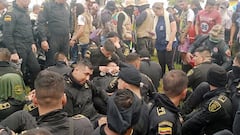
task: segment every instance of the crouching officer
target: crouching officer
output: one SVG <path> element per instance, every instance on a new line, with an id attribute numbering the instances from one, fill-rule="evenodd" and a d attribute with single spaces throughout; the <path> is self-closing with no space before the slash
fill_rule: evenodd
<path id="1" fill-rule="evenodd" d="M 213 67 L 209 69 L 207 77 L 207 81 L 210 85 L 210 90 L 203 95 L 203 100 L 202 105 L 199 110 L 194 112 L 192 115 L 192 117 L 187 120 L 183 123 L 182 131 L 184 135 L 199 135 L 206 134 L 208 135 L 213 134 L 221 130 L 226 129 L 231 129 L 232 121 L 232 104 L 230 100 L 226 95 L 226 90 L 225 86 L 227 82 L 227 75 L 225 70 L 219 66 L 215 67 Z"/>
<path id="2" fill-rule="evenodd" d="M 181 126 L 182 120 L 181 116 L 177 107 L 179 105 L 180 101 L 184 99 L 186 95 L 187 89 L 188 80 L 187 76 L 183 71 L 177 70 L 171 70 L 171 71 L 165 74 L 163 78 L 163 89 L 165 94 L 156 94 L 155 97 L 155 101 L 152 108 L 150 112 L 150 120 L 149 131 L 149 135 L 157 135 L 155 134 L 162 135 L 181 135 Z"/>
<path id="3" fill-rule="evenodd" d="M 21 76 L 15 73 L 8 73 L 0 77 L 0 94 L 1 92 L 0 99 L 0 121 L 4 119 L 15 111 L 22 110 L 25 104 L 26 89 L 25 85 Z"/>

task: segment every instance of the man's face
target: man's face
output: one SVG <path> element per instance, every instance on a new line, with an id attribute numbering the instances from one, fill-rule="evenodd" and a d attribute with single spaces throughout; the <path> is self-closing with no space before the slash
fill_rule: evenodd
<path id="1" fill-rule="evenodd" d="M 23 7 L 24 8 L 28 8 L 29 4 L 30 4 L 30 0 L 21 0 L 21 4 Z"/>
<path id="2" fill-rule="evenodd" d="M 113 53 L 108 51 L 103 47 L 102 50 L 103 55 L 107 58 L 110 58 L 111 57 Z"/>
<path id="3" fill-rule="evenodd" d="M 201 64 L 203 61 L 203 57 L 201 56 L 199 52 L 195 52 L 194 54 L 193 61 L 194 59 L 194 64 L 197 65 Z"/>
<path id="4" fill-rule="evenodd" d="M 153 10 L 156 16 L 163 16 L 164 12 L 163 6 L 155 6 L 154 5 Z"/>
<path id="5" fill-rule="evenodd" d="M 185 8 L 186 10 L 188 6 L 187 2 L 183 1 L 182 0 L 179 4 L 180 8 L 184 10 Z"/>
<path id="6" fill-rule="evenodd" d="M 83 84 L 87 82 L 88 81 L 89 81 L 91 74 L 92 76 L 93 70 L 90 69 L 86 66 L 83 67 L 77 67 L 73 70 L 75 70 L 74 75 L 73 75 L 75 80 L 80 84 L 82 85 Z"/>

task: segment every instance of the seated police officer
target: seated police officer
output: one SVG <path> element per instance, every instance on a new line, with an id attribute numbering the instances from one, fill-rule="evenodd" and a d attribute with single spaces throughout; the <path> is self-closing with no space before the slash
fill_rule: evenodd
<path id="1" fill-rule="evenodd" d="M 104 135 L 109 134 L 113 135 L 117 134 L 126 135 L 130 135 L 133 131 L 133 126 L 137 123 L 140 116 L 141 102 L 141 101 L 132 91 L 125 89 L 127 90 L 118 90 L 114 95 L 110 97 L 108 101 L 107 118 L 108 123 L 103 125 L 95 130 L 93 135 Z"/>
<path id="2" fill-rule="evenodd" d="M 24 130 L 28 130 L 32 128 L 39 127 L 46 129 L 55 135 L 91 135 L 93 130 L 91 122 L 85 116 L 81 115 L 77 115 L 71 118 L 69 118 L 67 113 L 63 111 L 63 105 L 67 103 L 66 96 L 64 93 L 64 81 L 63 77 L 59 74 L 51 71 L 43 70 L 38 75 L 35 81 L 35 93 L 32 99 L 35 105 L 37 105 L 39 112 L 39 116 L 37 122 L 27 111 L 19 111 L 14 113 L 1 122 L 1 125 L 8 127 L 12 130 L 16 132 L 22 131 Z"/>
<path id="3" fill-rule="evenodd" d="M 149 135 L 157 135 L 155 134 L 164 135 L 181 135 L 181 130 L 182 120 L 181 122 L 182 117 L 181 116 L 178 108 L 176 107 L 179 105 L 180 101 L 184 99 L 186 95 L 187 89 L 188 80 L 187 76 L 183 71 L 177 70 L 171 70 L 164 75 L 163 80 L 163 88 L 164 94 L 156 94 L 153 106 L 150 111 L 149 122 L 150 120 L 149 129 Z"/>
<path id="4" fill-rule="evenodd" d="M 22 110 L 25 104 L 26 99 L 25 98 L 27 94 L 27 90 L 22 77 L 18 74 L 14 73 L 9 73 L 2 75 L 0 78 L 0 117 L 0 121 L 4 119 L 8 116 L 16 111 L 21 110 Z"/>
<path id="5" fill-rule="evenodd" d="M 79 114 L 81 114 L 89 118 L 94 125 L 94 127 L 97 127 L 99 123 L 98 124 L 98 120 L 102 117 L 94 106 L 93 98 L 99 98 L 101 102 L 106 104 L 108 96 L 101 91 L 96 91 L 96 90 L 89 80 L 93 72 L 92 64 L 87 60 L 82 60 L 77 63 L 73 69 L 69 74 L 64 75 L 66 85 L 65 86 L 65 91 L 67 98 L 67 102 L 65 106 L 64 107 L 64 111 L 68 113 L 68 116 L 73 116 Z"/>
<path id="6" fill-rule="evenodd" d="M 229 69 L 229 68 L 231 65 L 231 60 L 230 58 L 231 54 L 228 46 L 223 39 L 224 29 L 221 25 L 215 25 L 209 33 L 208 35 L 200 35 L 194 42 L 189 49 L 186 58 L 189 63 L 193 57 L 193 55 L 192 55 L 198 47 L 203 46 L 209 48 L 211 52 L 212 61 L 217 64 L 221 66 L 225 69 Z"/>
<path id="7" fill-rule="evenodd" d="M 231 101 L 226 95 L 226 90 L 225 86 L 227 82 L 227 76 L 226 72 L 222 67 L 218 66 L 217 67 L 213 67 L 209 69 L 207 77 L 207 82 L 208 82 L 210 86 L 209 91 L 208 91 L 203 95 L 203 99 L 201 105 L 198 110 L 197 110 L 191 114 L 191 117 L 184 122 L 182 127 L 182 131 L 184 135 L 201 135 L 205 134 L 209 135 L 224 129 L 231 129 L 232 121 L 232 105 Z"/>

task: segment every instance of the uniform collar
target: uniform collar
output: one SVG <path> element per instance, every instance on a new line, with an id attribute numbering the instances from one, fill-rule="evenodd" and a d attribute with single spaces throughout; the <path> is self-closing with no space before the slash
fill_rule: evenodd
<path id="1" fill-rule="evenodd" d="M 10 63 L 6 61 L 0 61 L 0 67 L 10 67 Z"/>

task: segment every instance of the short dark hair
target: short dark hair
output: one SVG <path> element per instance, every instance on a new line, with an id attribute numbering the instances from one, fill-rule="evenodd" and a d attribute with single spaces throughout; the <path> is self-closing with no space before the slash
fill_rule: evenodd
<path id="1" fill-rule="evenodd" d="M 67 58 L 65 54 L 62 52 L 57 52 L 55 55 L 55 61 L 65 61 L 63 60 Z"/>
<path id="2" fill-rule="evenodd" d="M 140 58 L 139 54 L 135 53 L 130 53 L 130 54 L 126 56 L 126 61 L 127 63 L 131 63 L 139 59 L 140 59 Z"/>
<path id="3" fill-rule="evenodd" d="M 62 76 L 58 73 L 52 72 L 54 71 L 43 70 L 38 74 L 34 84 L 35 86 L 36 93 L 36 97 L 38 100 L 39 105 L 46 106 L 50 106 L 48 107 L 54 106 L 57 104 L 64 94 L 64 80 Z"/>
<path id="4" fill-rule="evenodd" d="M 0 61 L 10 61 L 11 54 L 9 50 L 6 48 L 0 48 Z"/>
<path id="5" fill-rule="evenodd" d="M 129 90 L 118 90 L 115 95 L 114 100 L 114 101 L 118 108 L 123 108 L 127 109 L 127 108 L 131 107 L 132 103 L 133 103 L 134 97 L 133 93 Z"/>
<path id="6" fill-rule="evenodd" d="M 93 68 L 93 66 L 91 62 L 87 59 L 83 59 L 79 61 L 78 60 L 77 65 L 76 63 L 74 67 L 87 67 L 92 70 Z"/>
<path id="7" fill-rule="evenodd" d="M 172 70 L 168 72 L 163 76 L 163 89 L 165 94 L 169 97 L 175 97 L 182 93 L 183 90 L 187 88 L 188 84 L 188 78 L 186 74 L 186 73 L 181 70 Z"/>
<path id="8" fill-rule="evenodd" d="M 199 53 L 204 57 L 211 57 L 211 50 L 209 48 L 203 46 L 199 47 L 194 51 Z"/>
<path id="9" fill-rule="evenodd" d="M 77 16 L 83 14 L 85 10 L 84 6 L 82 5 L 84 4 L 78 3 L 75 4 L 76 10 L 76 14 Z"/>
<path id="10" fill-rule="evenodd" d="M 114 53 L 112 52 L 115 52 L 116 49 L 113 43 L 110 39 L 108 39 L 104 42 L 103 46 L 106 51 L 110 52 Z"/>

